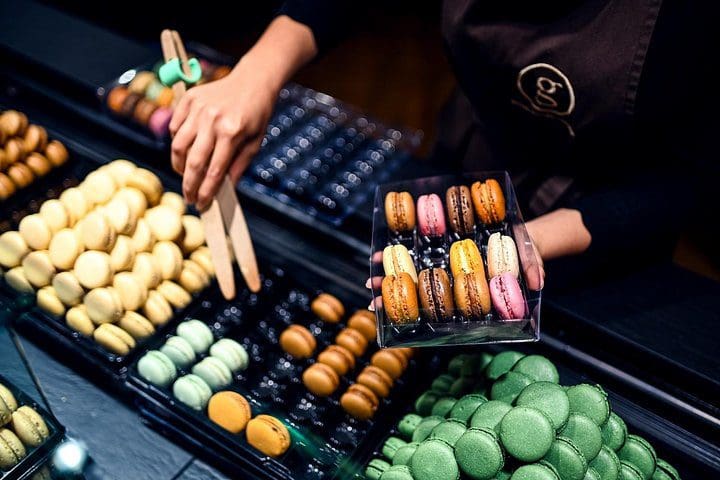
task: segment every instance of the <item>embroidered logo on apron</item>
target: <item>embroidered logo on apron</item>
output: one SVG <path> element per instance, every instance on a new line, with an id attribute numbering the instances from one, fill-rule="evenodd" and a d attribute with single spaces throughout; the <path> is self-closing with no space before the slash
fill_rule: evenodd
<path id="1" fill-rule="evenodd" d="M 522 97 L 523 101 L 512 100 L 513 104 L 521 107 L 533 114 L 544 117 L 557 118 L 566 126 L 572 137 L 574 132 L 570 124 L 561 117 L 568 117 L 575 109 L 575 97 L 573 88 L 567 76 L 555 66 L 545 63 L 535 63 L 524 68 L 518 73 L 516 84 L 518 90 Z"/>

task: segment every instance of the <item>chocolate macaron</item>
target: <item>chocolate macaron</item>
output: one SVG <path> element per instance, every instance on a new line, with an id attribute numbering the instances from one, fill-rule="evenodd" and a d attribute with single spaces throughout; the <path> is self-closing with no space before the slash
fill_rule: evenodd
<path id="1" fill-rule="evenodd" d="M 452 186 L 446 192 L 446 204 L 449 222 L 451 227 L 454 232 L 462 236 L 467 235 L 471 235 L 475 229 L 475 220 L 473 210 L 470 189 L 466 186 L 462 185 L 460 186 Z"/>
<path id="2" fill-rule="evenodd" d="M 438 322 L 452 318 L 455 306 L 453 299 L 453 294 L 448 276 L 444 269 L 438 268 L 424 269 L 419 273 L 418 284 L 419 297 L 421 309 L 420 312 L 422 317 L 427 321 L 432 322 Z"/>

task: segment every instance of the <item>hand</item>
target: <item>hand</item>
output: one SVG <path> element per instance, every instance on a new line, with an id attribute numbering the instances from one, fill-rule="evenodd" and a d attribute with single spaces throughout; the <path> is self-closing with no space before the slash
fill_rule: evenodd
<path id="1" fill-rule="evenodd" d="M 196 203 L 198 210 L 206 208 L 212 201 L 226 173 L 229 173 L 235 183 L 258 151 L 274 106 L 278 91 L 263 76 L 256 73 L 242 59 L 230 75 L 220 80 L 193 88 L 186 93 L 177 106 L 170 124 L 170 130 L 172 137 L 172 165 L 174 170 L 183 175 L 183 194 L 188 205 Z"/>

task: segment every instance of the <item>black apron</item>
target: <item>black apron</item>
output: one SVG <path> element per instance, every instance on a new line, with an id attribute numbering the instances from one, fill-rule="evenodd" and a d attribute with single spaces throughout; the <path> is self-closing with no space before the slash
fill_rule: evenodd
<path id="1" fill-rule="evenodd" d="M 537 215 L 553 207 L 573 183 L 577 174 L 589 170 L 578 162 L 590 161 L 591 155 L 620 149 L 631 136 L 638 88 L 645 58 L 662 0 L 609 0 L 537 2 L 524 1 L 492 2 L 481 0 L 444 0 L 442 26 L 447 49 L 462 91 L 451 103 L 452 107 L 441 116 L 438 155 L 459 155 L 463 170 L 480 170 L 507 168 L 522 184 L 526 179 L 525 196 L 531 213 Z"/>

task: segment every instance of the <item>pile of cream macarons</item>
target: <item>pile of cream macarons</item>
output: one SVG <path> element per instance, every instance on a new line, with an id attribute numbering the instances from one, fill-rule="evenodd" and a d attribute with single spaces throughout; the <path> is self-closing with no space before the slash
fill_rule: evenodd
<path id="1" fill-rule="evenodd" d="M 80 335 L 92 338 L 107 350 L 117 355 L 125 355 L 136 346 L 136 342 L 149 336 L 173 317 L 173 309 L 182 309 L 191 302 L 193 294 L 209 285 L 214 272 L 201 221 L 197 216 L 187 214 L 183 198 L 174 192 L 165 192 L 157 175 L 126 160 L 116 160 L 91 172 L 78 186 L 64 190 L 58 198 L 45 201 L 36 213 L 22 218 L 17 231 L 9 231 L 0 235 L 0 264 L 5 270 L 4 281 L 18 292 L 36 295 L 38 307 L 52 316 L 65 319 L 65 324 Z"/>
<path id="2" fill-rule="evenodd" d="M 561 386 L 556 366 L 543 356 L 506 351 L 499 354 L 458 355 L 450 361 L 447 373 L 435 378 L 431 387 L 415 401 L 415 412 L 401 418 L 394 435 L 385 440 L 381 450 L 382 457 L 371 460 L 365 470 L 366 479 L 375 480 L 456 480 L 462 477 L 477 480 L 677 480 L 681 477 L 672 466 L 658 457 L 653 447 L 640 436 L 629 434 L 623 420 L 611 410 L 606 392 L 598 385 L 582 384 L 567 387 Z"/>

